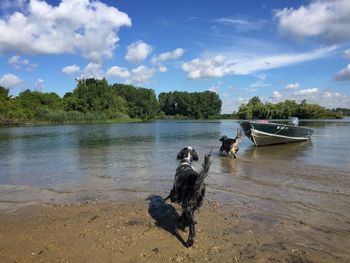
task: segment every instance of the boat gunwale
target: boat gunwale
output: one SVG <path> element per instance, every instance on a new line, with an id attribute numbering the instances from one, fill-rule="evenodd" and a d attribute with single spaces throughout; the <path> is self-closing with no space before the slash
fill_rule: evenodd
<path id="1" fill-rule="evenodd" d="M 255 124 L 262 125 L 279 126 L 281 126 L 293 128 L 307 130 L 313 132 L 313 129 L 306 127 L 300 126 L 296 126 L 288 124 L 279 123 L 271 122 L 264 123 L 260 123 L 256 121 L 242 121 L 239 123 L 249 123 L 252 127 L 253 128 L 256 130 L 253 125 Z"/>
<path id="2" fill-rule="evenodd" d="M 268 136 L 283 138 L 286 138 L 298 141 L 305 140 L 309 140 L 311 137 L 312 136 L 306 137 L 307 136 L 303 137 L 294 137 L 288 136 L 272 133 L 263 132 L 259 130 L 253 128 L 253 131 L 259 134 L 253 134 L 252 132 L 252 137 L 257 136 L 255 135 L 262 134 Z"/>

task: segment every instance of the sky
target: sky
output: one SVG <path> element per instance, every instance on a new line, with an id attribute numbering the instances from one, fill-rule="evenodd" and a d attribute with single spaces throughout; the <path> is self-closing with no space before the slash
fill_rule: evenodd
<path id="1" fill-rule="evenodd" d="M 218 94 L 223 102 L 222 113 L 231 113 L 254 96 L 258 96 L 262 101 L 275 103 L 289 99 L 299 102 L 304 99 L 311 103 L 316 103 L 328 108 L 350 107 L 350 0 L 264 1 L 200 0 L 184 1 L 138 0 L 0 0 L 0 85 L 9 89 L 11 95 L 15 96 L 27 89 L 45 92 L 54 92 L 62 96 L 76 87 L 76 78 L 106 78 L 110 84 L 121 83 L 154 89 L 156 93 L 175 91 L 201 92 L 209 90 Z"/>

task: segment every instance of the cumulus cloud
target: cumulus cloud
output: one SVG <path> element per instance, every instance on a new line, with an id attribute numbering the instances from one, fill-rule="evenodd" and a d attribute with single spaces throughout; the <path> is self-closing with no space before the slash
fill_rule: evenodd
<path id="1" fill-rule="evenodd" d="M 219 55 L 211 57 L 197 58 L 189 62 L 182 64 L 182 69 L 187 72 L 188 79 L 201 79 L 217 77 L 222 77 L 226 75 L 245 75 L 282 67 L 292 65 L 325 57 L 331 54 L 338 47 L 334 46 L 329 46 L 331 47 L 322 48 L 308 52 L 300 53 L 289 53 L 283 54 L 283 53 L 271 55 L 235 54 Z"/>
<path id="2" fill-rule="evenodd" d="M 12 14 L 0 19 L 0 53 L 9 52 L 32 54 L 47 54 L 78 53 L 94 62 L 99 62 L 103 59 L 112 57 L 113 52 L 119 39 L 116 33 L 120 27 L 127 26 L 131 26 L 131 21 L 127 14 L 119 11 L 118 9 L 107 5 L 99 1 L 85 0 L 61 0 L 58 6 L 51 5 L 45 1 L 31 0 L 24 8 L 23 12 L 17 11 Z"/>
<path id="3" fill-rule="evenodd" d="M 101 65 L 99 64 L 94 63 L 90 62 L 82 71 L 82 72 L 79 78 L 82 79 L 93 78 L 98 79 L 102 79 L 104 76 L 104 74 L 101 68 Z"/>
<path id="4" fill-rule="evenodd" d="M 109 77 L 117 77 L 125 79 L 129 77 L 130 75 L 129 71 L 125 68 L 116 66 L 112 66 L 106 73 L 106 76 Z"/>
<path id="5" fill-rule="evenodd" d="M 150 68 L 143 65 L 132 70 L 131 73 L 130 78 L 125 82 L 127 83 L 137 85 L 141 85 L 147 83 L 151 77 L 155 74 L 156 70 L 154 68 Z"/>
<path id="6" fill-rule="evenodd" d="M 274 103 L 286 100 L 294 100 L 299 103 L 305 99 L 309 103 L 315 103 L 327 108 L 338 108 L 336 107 L 349 108 L 350 106 L 350 96 L 336 92 L 331 91 L 327 90 L 323 90 L 319 88 L 306 88 L 304 89 L 292 90 L 288 90 L 284 89 L 283 91 L 277 91 L 278 93 L 273 92 L 269 100 Z"/>
<path id="7" fill-rule="evenodd" d="M 24 81 L 15 75 L 11 74 L 4 74 L 0 80 L 0 86 L 2 86 L 9 89 L 13 88 L 22 84 L 23 82 Z"/>
<path id="8" fill-rule="evenodd" d="M 27 59 L 21 59 L 20 56 L 16 55 L 14 56 L 12 56 L 8 61 L 11 66 L 17 69 L 20 69 L 21 67 L 21 65 L 27 65 L 29 64 L 29 60 Z"/>
<path id="9" fill-rule="evenodd" d="M 272 98 L 276 99 L 280 99 L 282 96 L 281 92 L 277 91 L 273 91 Z"/>
<path id="10" fill-rule="evenodd" d="M 319 88 L 311 88 L 307 89 L 302 89 L 295 91 L 294 95 L 295 94 L 296 95 L 307 96 L 315 94 L 319 92 Z"/>
<path id="11" fill-rule="evenodd" d="M 300 39 L 307 37 L 318 36 L 327 41 L 327 42 L 336 43 L 350 39 L 350 1 L 346 0 L 340 0 L 328 1 L 316 0 L 305 6 L 301 6 L 297 9 L 291 8 L 283 8 L 285 9 L 275 11 L 275 16 L 278 20 L 278 26 L 281 33 L 290 36 Z"/>
<path id="12" fill-rule="evenodd" d="M 295 83 L 291 83 L 286 85 L 285 89 L 288 90 L 296 90 L 300 88 L 300 84 L 296 82 Z"/>
<path id="13" fill-rule="evenodd" d="M 159 56 L 155 56 L 152 58 L 152 62 L 153 64 L 157 64 L 166 61 L 171 60 L 175 60 L 181 57 L 184 53 L 184 49 L 180 48 L 176 48 L 175 50 L 169 52 L 165 52 L 158 55 Z"/>
<path id="14" fill-rule="evenodd" d="M 152 47 L 146 43 L 142 41 L 138 41 L 131 44 L 127 47 L 127 53 L 125 57 L 126 60 L 131 63 L 136 64 L 142 63 L 152 51 Z"/>
<path id="15" fill-rule="evenodd" d="M 62 73 L 67 74 L 72 74 L 76 73 L 80 71 L 80 67 L 75 64 L 74 65 L 70 65 L 65 67 L 62 69 Z"/>
<path id="16" fill-rule="evenodd" d="M 339 81 L 346 81 L 350 80 L 350 64 L 348 64 L 347 67 L 338 72 L 333 78 L 334 80 Z"/>
<path id="17" fill-rule="evenodd" d="M 230 66 L 225 61 L 225 57 L 222 55 L 218 55 L 212 58 L 197 58 L 187 63 L 182 63 L 182 69 L 188 73 L 187 77 L 191 79 L 201 79 L 217 77 L 222 77 L 227 74 L 233 74 L 233 71 Z"/>
<path id="18" fill-rule="evenodd" d="M 38 64 L 29 63 L 31 62 L 27 59 L 22 59 L 20 56 L 16 55 L 8 59 L 9 64 L 13 67 L 19 70 L 22 66 L 26 67 L 27 72 L 28 71 L 31 71 L 38 66 L 36 65 Z"/>

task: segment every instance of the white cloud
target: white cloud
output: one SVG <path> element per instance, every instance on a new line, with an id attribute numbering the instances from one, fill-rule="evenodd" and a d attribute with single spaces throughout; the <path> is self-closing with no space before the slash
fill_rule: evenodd
<path id="1" fill-rule="evenodd" d="M 251 58 L 251 56 L 247 57 L 240 57 L 231 62 L 233 64 L 231 67 L 235 74 L 244 75 L 254 73 L 259 71 L 272 69 L 279 68 L 304 62 L 319 59 L 330 55 L 338 47 L 334 46 L 323 48 L 314 50 L 309 52 L 299 53 L 290 53 L 270 55 L 262 55 Z M 235 64 L 232 62 L 237 61 Z"/>
<path id="2" fill-rule="evenodd" d="M 286 85 L 285 89 L 288 90 L 296 90 L 300 88 L 300 84 L 296 82 L 297 83 L 291 83 Z"/>
<path id="3" fill-rule="evenodd" d="M 339 107 L 346 108 L 350 108 L 350 96 L 327 90 L 323 90 L 319 88 L 306 88 L 308 89 L 292 90 L 288 90 L 278 91 L 280 96 L 273 96 L 277 94 L 273 93 L 269 100 L 274 103 L 275 103 L 287 100 L 294 100 L 298 103 L 305 99 L 308 103 L 312 103 L 317 104 L 330 109 Z"/>
<path id="4" fill-rule="evenodd" d="M 243 32 L 247 31 L 260 29 L 263 26 L 266 21 L 262 20 L 255 19 L 255 21 L 242 18 L 235 18 L 226 17 L 222 18 L 214 19 L 213 21 L 219 24 L 228 26 L 232 27 L 238 32 Z"/>
<path id="5" fill-rule="evenodd" d="M 319 49 L 308 52 L 292 54 L 294 53 L 269 55 L 247 54 L 242 53 L 236 54 L 229 53 L 224 56 L 220 55 L 210 57 L 198 58 L 192 60 L 192 61 L 182 64 L 182 69 L 187 72 L 188 79 L 202 79 L 216 77 L 222 77 L 226 75 L 246 75 L 268 70 L 296 64 L 329 56 L 338 47 L 334 46 Z"/>
<path id="6" fill-rule="evenodd" d="M 191 79 L 201 79 L 217 77 L 222 77 L 227 74 L 232 74 L 233 72 L 230 67 L 230 65 L 225 64 L 225 57 L 222 55 L 218 55 L 212 58 L 197 58 L 187 63 L 183 63 L 182 65 L 182 69 L 187 72 L 188 72 L 187 77 Z"/>
<path id="7" fill-rule="evenodd" d="M 281 92 L 277 91 L 273 91 L 272 98 L 277 99 L 281 98 L 282 96 Z"/>
<path id="8" fill-rule="evenodd" d="M 163 65 L 160 65 L 158 68 L 158 70 L 162 73 L 164 73 L 168 71 L 167 67 Z"/>
<path id="9" fill-rule="evenodd" d="M 297 9 L 291 8 L 283 8 L 285 9 L 275 11 L 275 16 L 278 20 L 280 32 L 286 35 L 300 39 L 306 37 L 319 36 L 328 42 L 335 43 L 350 39 L 350 1 L 346 0 L 341 0 L 327 1 L 317 0 L 312 2 L 306 6 L 301 6 Z"/>
<path id="10" fill-rule="evenodd" d="M 152 47 L 146 43 L 142 41 L 138 41 L 131 44 L 127 47 L 127 53 L 125 57 L 126 60 L 131 63 L 136 64 L 142 63 L 152 51 Z"/>
<path id="11" fill-rule="evenodd" d="M 104 74 L 102 70 L 101 71 L 101 66 L 100 64 L 92 63 L 90 62 L 82 71 L 82 73 L 80 77 L 78 78 L 83 79 L 91 78 L 102 79 L 104 76 Z"/>
<path id="12" fill-rule="evenodd" d="M 343 56 L 346 58 L 350 58 L 350 49 L 348 49 L 344 51 Z"/>
<path id="13" fill-rule="evenodd" d="M 13 88 L 22 84 L 23 82 L 24 81 L 15 75 L 11 74 L 4 74 L 0 80 L 0 86 L 2 86 L 9 89 Z"/>
<path id="14" fill-rule="evenodd" d="M 62 73 L 67 74 L 72 74 L 76 73 L 80 71 L 80 67 L 75 64 L 74 65 L 70 65 L 65 67 L 62 69 Z"/>
<path id="15" fill-rule="evenodd" d="M 346 67 L 337 73 L 333 78 L 334 80 L 339 81 L 346 81 L 350 80 L 350 64 L 348 64 L 347 67 Z"/>
<path id="16" fill-rule="evenodd" d="M 35 86 L 36 90 L 42 91 L 44 87 L 44 80 L 43 80 L 39 78 L 35 83 Z"/>
<path id="17" fill-rule="evenodd" d="M 29 60 L 25 59 L 21 59 L 20 56 L 16 55 L 8 59 L 9 64 L 13 67 L 17 69 L 20 69 L 21 65 L 27 65 L 29 64 Z"/>
<path id="18" fill-rule="evenodd" d="M 38 64 L 29 63 L 31 62 L 27 59 L 22 59 L 20 56 L 16 55 L 8 59 L 9 64 L 13 67 L 19 70 L 23 66 L 25 66 L 27 71 L 31 71 L 38 66 L 36 65 Z"/>
<path id="19" fill-rule="evenodd" d="M 152 59 L 152 63 L 154 64 L 158 64 L 158 63 L 170 60 L 175 60 L 181 57 L 184 53 L 184 49 L 180 48 L 176 48 L 175 50 L 169 52 L 165 52 L 158 55 L 159 56 L 154 56 Z"/>
<path id="20" fill-rule="evenodd" d="M 129 71 L 125 68 L 120 67 L 116 66 L 112 66 L 106 73 L 106 76 L 109 77 L 117 77 L 127 79 L 130 75 Z"/>
<path id="21" fill-rule="evenodd" d="M 74 53 L 78 52 L 83 56 L 94 62 L 99 62 L 103 59 L 112 57 L 114 50 L 119 39 L 116 33 L 120 27 L 127 26 L 131 26 L 131 21 L 128 15 L 113 7 L 107 5 L 99 1 L 85 0 L 61 0 L 58 6 L 53 6 L 44 1 L 34 0 L 30 0 L 28 4 L 23 12 L 16 11 L 11 15 L 4 17 L 0 20 L 0 53 L 9 52 L 13 52 L 31 54 L 51 54 Z"/>
<path id="22" fill-rule="evenodd" d="M 315 94 L 319 92 L 319 88 L 311 88 L 307 89 L 302 89 L 295 91 L 294 95 L 295 94 L 296 95 L 307 96 Z"/>
<path id="23" fill-rule="evenodd" d="M 151 77 L 155 74 L 156 70 L 154 68 L 150 68 L 143 65 L 132 70 L 130 78 L 125 82 L 127 83 L 137 85 L 141 85 L 147 83 Z"/>

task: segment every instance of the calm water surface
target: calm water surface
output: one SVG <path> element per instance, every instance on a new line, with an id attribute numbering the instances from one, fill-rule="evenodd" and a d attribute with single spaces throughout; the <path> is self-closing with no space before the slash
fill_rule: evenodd
<path id="1" fill-rule="evenodd" d="M 19 206 L 55 202 L 78 202 L 94 199 L 126 199 L 154 194 L 165 196 L 171 187 L 177 163 L 175 158 L 181 147 L 192 145 L 200 155 L 200 162 L 195 166 L 199 169 L 205 153 L 213 149 L 213 161 L 208 182 L 208 198 L 235 205 L 249 202 L 269 214 L 274 213 L 281 217 L 311 219 L 319 224 L 333 226 L 335 222 L 340 229 L 349 229 L 350 221 L 350 119 L 340 121 L 316 121 L 300 123 L 314 129 L 314 134 L 310 142 L 256 148 L 246 137 L 240 144 L 239 159 L 218 155 L 219 137 L 224 134 L 233 138 L 240 123 L 233 121 L 184 121 L 172 122 L 162 121 L 143 123 L 100 125 L 76 125 L 37 127 L 5 128 L 0 129 L 0 211 L 11 211 Z"/>

